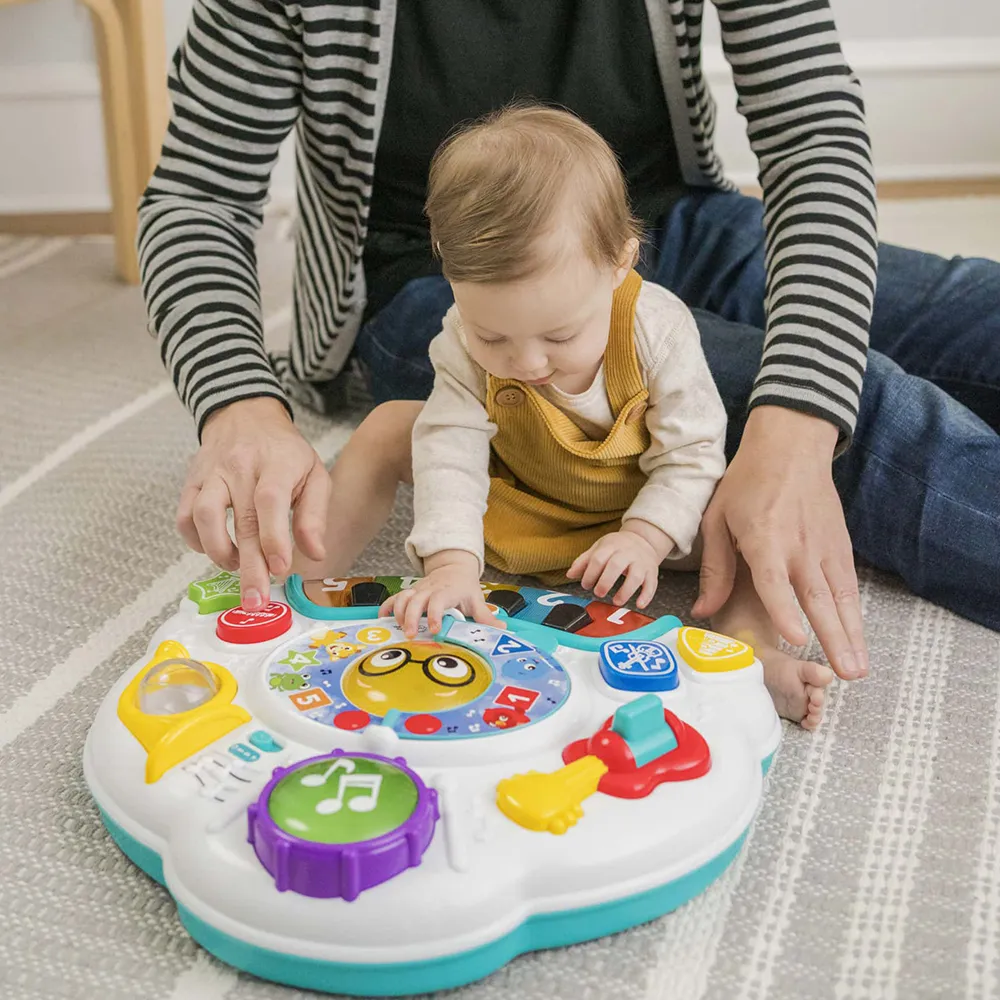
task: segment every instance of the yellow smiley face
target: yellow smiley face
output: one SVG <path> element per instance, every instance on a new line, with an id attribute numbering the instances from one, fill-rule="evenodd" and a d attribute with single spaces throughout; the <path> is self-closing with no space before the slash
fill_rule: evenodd
<path id="1" fill-rule="evenodd" d="M 389 711 L 438 713 L 476 701 L 492 684 L 492 673 L 485 659 L 468 649 L 446 643 L 404 641 L 374 650 L 351 665 L 341 678 L 344 695 L 358 708 L 380 717 Z"/>

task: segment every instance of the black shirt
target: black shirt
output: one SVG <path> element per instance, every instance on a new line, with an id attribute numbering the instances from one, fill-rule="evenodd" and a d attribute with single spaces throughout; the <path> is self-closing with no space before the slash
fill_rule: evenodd
<path id="1" fill-rule="evenodd" d="M 409 279 L 441 272 L 430 251 L 428 222 L 423 212 L 430 161 L 437 147 L 458 123 L 470 120 L 518 98 L 530 98 L 567 107 L 593 126 L 611 144 L 623 166 L 635 215 L 652 227 L 679 195 L 682 183 L 666 104 L 643 0 L 399 0 L 386 108 L 377 153 L 365 259 L 369 316 L 384 306 Z"/>

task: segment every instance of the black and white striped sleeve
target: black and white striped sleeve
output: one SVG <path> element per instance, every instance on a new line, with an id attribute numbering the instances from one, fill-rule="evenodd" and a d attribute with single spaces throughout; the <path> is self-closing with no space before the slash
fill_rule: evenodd
<path id="1" fill-rule="evenodd" d="M 749 139 L 759 162 L 765 210 L 767 278 L 766 283 L 767 334 L 761 367 L 749 405 L 776 404 L 821 416 L 839 427 L 843 447 L 856 425 L 875 288 L 878 249 L 874 179 L 861 88 L 842 53 L 828 0 L 715 0 L 722 28 L 723 47 L 734 74 L 739 110 L 747 121 Z"/>
<path id="2" fill-rule="evenodd" d="M 179 395 L 194 416 L 199 434 L 207 417 L 218 408 L 245 397 L 272 396 L 288 404 L 264 349 L 259 286 L 254 242 L 280 144 L 295 123 L 300 109 L 301 51 L 297 25 L 290 20 L 284 4 L 268 0 L 195 0 L 187 32 L 172 64 L 169 84 L 173 110 L 159 163 L 140 203 L 139 248 L 142 282 L 150 326 Z"/>

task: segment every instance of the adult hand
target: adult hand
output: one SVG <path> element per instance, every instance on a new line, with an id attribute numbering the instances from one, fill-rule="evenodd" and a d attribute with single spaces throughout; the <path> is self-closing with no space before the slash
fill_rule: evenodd
<path id="1" fill-rule="evenodd" d="M 756 589 L 777 630 L 791 643 L 799 646 L 807 640 L 792 595 L 798 599 L 837 675 L 848 680 L 868 674 L 868 661 L 852 547 L 832 474 L 832 456 L 838 429 L 824 420 L 781 407 L 759 406 L 750 413 L 739 450 L 721 482 L 701 524 L 704 542 L 699 596 L 692 613 L 699 617 L 711 617 L 725 604 L 732 590 L 738 551 L 746 561 Z"/>
<path id="2" fill-rule="evenodd" d="M 192 462 L 177 510 L 177 527 L 190 548 L 207 554 L 218 566 L 230 571 L 240 570 L 242 606 L 251 610 L 268 603 L 270 591 L 269 573 L 282 577 L 291 566 L 290 510 L 294 510 L 292 523 L 295 540 L 308 557 L 317 560 L 324 558 L 323 542 L 330 478 L 318 454 L 303 438 L 278 400 L 266 396 L 234 402 L 210 415 L 203 428 L 201 445 Z M 235 546 L 227 529 L 227 509 L 234 509 Z"/>

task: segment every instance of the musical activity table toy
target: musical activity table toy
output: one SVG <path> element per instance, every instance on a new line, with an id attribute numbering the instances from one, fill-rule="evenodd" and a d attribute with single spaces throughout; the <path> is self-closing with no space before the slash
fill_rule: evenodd
<path id="1" fill-rule="evenodd" d="M 267 979 L 307 988 L 360 996 L 405 995 L 453 987 L 483 977 L 520 953 L 592 939 L 661 916 L 705 889 L 735 859 L 761 798 L 764 775 L 782 731 L 753 650 L 739 640 L 583 597 L 527 587 L 484 584 L 487 600 L 507 627 L 486 627 L 450 611 L 438 633 L 430 634 L 425 618 L 413 639 L 377 611 L 384 598 L 412 584 L 414 578 L 289 579 L 260 611 L 241 609 L 238 578 L 221 573 L 192 583 L 176 614 L 157 629 L 146 654 L 124 674 L 102 703 L 86 741 L 83 770 L 104 822 L 122 852 L 170 891 L 190 936 L 223 961 Z"/>

